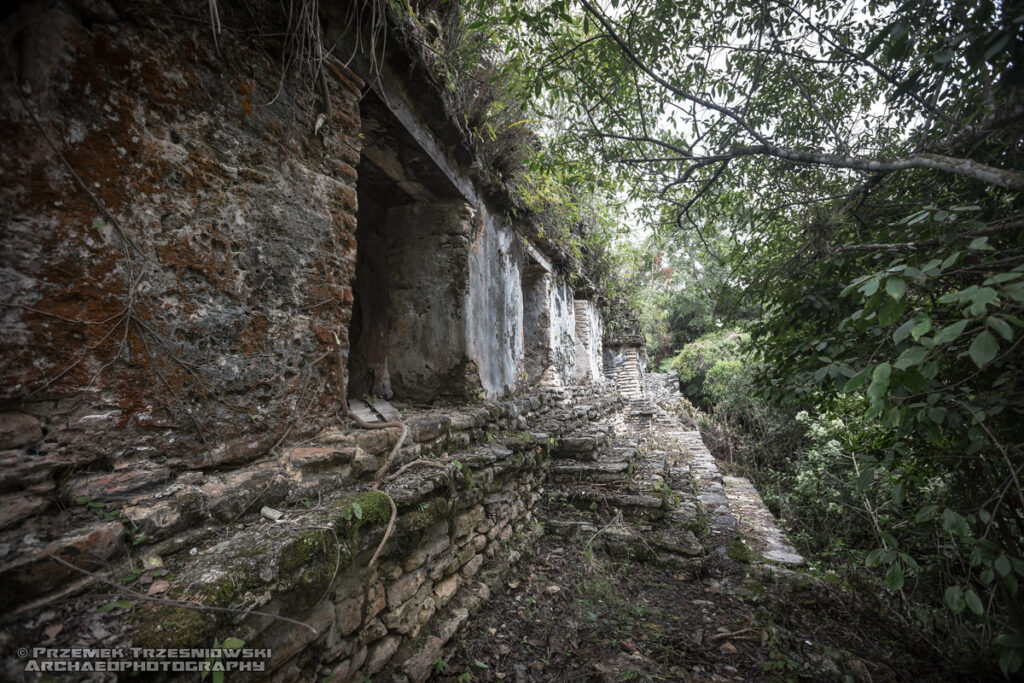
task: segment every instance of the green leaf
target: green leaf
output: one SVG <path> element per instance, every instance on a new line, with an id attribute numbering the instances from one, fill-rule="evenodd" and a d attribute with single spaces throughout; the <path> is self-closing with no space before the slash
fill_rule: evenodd
<path id="1" fill-rule="evenodd" d="M 904 564 L 912 569 L 916 572 L 920 571 L 920 566 L 917 562 L 913 557 L 906 553 L 901 553 L 900 558 L 903 563 Z"/>
<path id="2" fill-rule="evenodd" d="M 958 251 L 952 254 L 945 259 L 942 263 L 940 267 L 943 270 L 947 269 L 955 263 L 962 253 Z"/>
<path id="3" fill-rule="evenodd" d="M 894 331 L 892 336 L 894 343 L 898 344 L 908 337 L 912 329 L 917 324 L 915 320 L 908 320 L 901 325 Z"/>
<path id="4" fill-rule="evenodd" d="M 994 250 L 994 248 L 988 245 L 988 237 L 980 237 L 971 241 L 967 248 L 974 250 Z"/>
<path id="5" fill-rule="evenodd" d="M 981 287 L 972 292 L 969 299 L 972 303 L 969 309 L 969 313 L 973 316 L 980 316 L 985 313 L 988 304 L 999 300 L 998 293 L 993 289 L 989 287 Z"/>
<path id="6" fill-rule="evenodd" d="M 977 615 L 982 615 L 984 611 L 984 608 L 980 599 L 976 592 L 973 589 L 969 588 L 964 592 L 964 599 L 968 608 Z"/>
<path id="7" fill-rule="evenodd" d="M 1001 647 L 1014 648 L 1024 648 L 1024 638 L 1018 635 L 1009 633 L 1004 633 L 995 638 L 995 644 Z"/>
<path id="8" fill-rule="evenodd" d="M 890 363 L 883 363 L 875 367 L 872 376 L 872 381 L 867 391 L 868 397 L 874 402 L 881 400 L 885 395 L 888 389 L 892 369 Z"/>
<path id="9" fill-rule="evenodd" d="M 1012 341 L 1014 334 L 1013 330 L 1010 324 L 1001 318 L 996 316 L 992 316 L 987 319 L 987 324 L 1004 338 L 1008 341 Z"/>
<path id="10" fill-rule="evenodd" d="M 914 325 L 910 332 L 911 336 L 915 341 L 932 329 L 932 322 L 930 318 L 925 318 Z"/>
<path id="11" fill-rule="evenodd" d="M 244 647 L 245 643 L 242 639 L 235 637 L 227 637 L 220 646 L 224 649 L 239 649 Z"/>
<path id="12" fill-rule="evenodd" d="M 1008 676 L 1019 671 L 1024 661 L 1024 654 L 1021 649 L 1006 649 L 1001 652 L 999 663 L 1000 668 L 1003 674 Z"/>
<path id="13" fill-rule="evenodd" d="M 946 508 L 942 514 L 942 526 L 944 530 L 962 537 L 967 537 L 970 533 L 969 527 L 965 519 L 953 510 Z"/>
<path id="14" fill-rule="evenodd" d="M 991 61 L 993 57 L 1002 52 L 1006 46 L 1010 38 L 1010 32 L 1001 32 L 995 42 L 991 44 L 984 54 L 984 61 Z"/>
<path id="15" fill-rule="evenodd" d="M 914 521 L 917 523 L 923 523 L 931 520 L 938 514 L 938 505 L 930 504 L 920 508 L 915 515 Z"/>
<path id="16" fill-rule="evenodd" d="M 1003 577 L 1003 585 L 1013 598 L 1016 596 L 1019 588 L 1018 579 L 1012 574 Z"/>
<path id="17" fill-rule="evenodd" d="M 865 566 L 869 568 L 876 566 L 881 563 L 881 557 L 885 550 L 884 548 L 877 548 L 868 553 L 865 560 Z"/>
<path id="18" fill-rule="evenodd" d="M 906 492 L 904 483 L 900 482 L 893 490 L 892 498 L 893 502 L 899 505 L 903 503 L 906 496 Z"/>
<path id="19" fill-rule="evenodd" d="M 967 326 L 969 322 L 968 320 L 962 320 L 945 327 L 936 334 L 934 341 L 936 345 L 947 344 L 953 341 L 959 337 Z"/>
<path id="20" fill-rule="evenodd" d="M 856 489 L 857 493 L 864 493 L 870 487 L 874 480 L 875 473 L 875 469 L 871 468 L 866 468 L 860 472 L 856 482 Z"/>
<path id="21" fill-rule="evenodd" d="M 949 609 L 955 614 L 960 614 L 965 608 L 964 594 L 963 589 L 959 586 L 949 586 L 944 593 L 944 600 Z"/>
<path id="22" fill-rule="evenodd" d="M 919 346 L 915 346 L 905 350 L 894 363 L 894 367 L 901 370 L 904 370 L 912 366 L 918 365 L 923 362 L 928 353 L 928 349 Z"/>
<path id="23" fill-rule="evenodd" d="M 131 608 L 132 604 L 127 600 L 121 599 L 109 602 L 97 609 L 97 613 L 108 613 L 118 608 L 123 609 Z"/>
<path id="24" fill-rule="evenodd" d="M 1008 558 L 1005 553 L 1000 553 L 993 565 L 994 569 L 1003 577 L 1007 576 L 1011 570 L 1011 566 Z"/>
<path id="25" fill-rule="evenodd" d="M 901 589 L 904 584 L 904 574 L 902 566 L 899 562 L 895 562 L 889 567 L 884 580 L 887 587 L 890 591 L 897 591 Z"/>
<path id="26" fill-rule="evenodd" d="M 999 273 L 986 279 L 982 285 L 1000 284 L 1021 278 L 1023 273 L 1015 272 L 1005 272 L 1003 273 Z"/>
<path id="27" fill-rule="evenodd" d="M 998 342 L 992 333 L 985 329 L 973 340 L 968 350 L 969 355 L 972 360 L 979 368 L 983 368 L 994 359 L 998 352 L 999 348 Z"/>
<path id="28" fill-rule="evenodd" d="M 878 313 L 878 320 L 881 325 L 889 325 L 899 319 L 906 307 L 906 301 L 887 298 L 880 307 Z"/>
<path id="29" fill-rule="evenodd" d="M 352 507 L 354 515 L 357 519 L 362 519 L 363 513 L 361 506 L 356 502 L 352 502 Z"/>
<path id="30" fill-rule="evenodd" d="M 870 369 L 864 369 L 856 374 L 847 381 L 843 388 L 843 391 L 848 393 L 859 389 L 865 382 L 869 373 Z"/>
<path id="31" fill-rule="evenodd" d="M 869 42 L 865 48 L 864 55 L 865 58 L 873 54 L 881 45 L 889 35 L 894 25 L 889 25 L 884 28 Z"/>
<path id="32" fill-rule="evenodd" d="M 1024 284 L 1017 282 L 1001 286 L 1002 292 L 1019 303 L 1024 303 Z"/>
<path id="33" fill-rule="evenodd" d="M 900 277 L 888 277 L 885 283 L 886 293 L 895 300 L 899 300 L 903 298 L 906 292 L 906 283 L 904 279 Z"/>

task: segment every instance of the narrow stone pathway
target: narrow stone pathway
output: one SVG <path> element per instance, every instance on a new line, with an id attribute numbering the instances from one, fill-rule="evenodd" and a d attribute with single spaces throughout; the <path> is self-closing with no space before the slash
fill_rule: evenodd
<path id="1" fill-rule="evenodd" d="M 845 681 L 900 680 L 903 671 L 916 670 L 926 679 L 935 671 L 920 662 L 935 656 L 918 643 L 907 645 L 901 626 L 879 616 L 877 606 L 862 603 L 863 597 L 842 593 L 814 576 L 790 569 L 805 564 L 747 479 L 723 476 L 697 431 L 689 429 L 646 394 L 630 397 L 622 412 L 558 438 L 552 446 L 550 476 L 535 513 L 545 529 L 531 557 L 525 557 L 481 609 L 447 645 L 435 665 L 435 679 L 447 681 L 614 681 L 627 680 L 730 681 L 803 679 Z"/>
<path id="2" fill-rule="evenodd" d="M 588 429 L 559 439 L 551 469 L 552 484 L 547 496 L 552 515 L 547 521 L 551 532 L 570 536 L 591 534 L 614 552 L 628 551 L 680 566 L 694 563 L 667 558 L 666 553 L 692 558 L 701 554 L 696 549 L 725 553 L 731 543 L 745 544 L 756 561 L 800 566 L 804 561 L 778 527 L 772 515 L 748 480 L 735 477 L 723 477 L 698 432 L 684 428 L 680 421 L 646 396 L 632 399 L 614 424 L 590 425 Z M 707 535 L 702 543 L 692 535 L 695 531 Z"/>

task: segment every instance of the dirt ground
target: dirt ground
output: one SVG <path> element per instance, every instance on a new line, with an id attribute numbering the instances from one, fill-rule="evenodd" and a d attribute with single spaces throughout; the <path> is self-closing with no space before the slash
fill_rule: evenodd
<path id="1" fill-rule="evenodd" d="M 881 607 L 807 574 L 753 565 L 714 552 L 700 572 L 684 573 L 591 552 L 584 541 L 544 536 L 533 556 L 523 559 L 504 590 L 496 591 L 487 605 L 449 643 L 442 657 L 435 661 L 434 681 L 653 681 L 915 681 L 986 680 L 985 676 L 957 669 L 937 644 L 881 612 Z"/>

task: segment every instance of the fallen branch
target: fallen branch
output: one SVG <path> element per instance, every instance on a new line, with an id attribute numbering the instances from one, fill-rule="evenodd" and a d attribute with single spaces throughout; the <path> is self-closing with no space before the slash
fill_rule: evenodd
<path id="1" fill-rule="evenodd" d="M 717 640 L 728 638 L 734 638 L 740 635 L 753 632 L 756 629 L 749 627 L 732 632 L 718 633 L 707 638 L 706 642 L 713 642 Z"/>

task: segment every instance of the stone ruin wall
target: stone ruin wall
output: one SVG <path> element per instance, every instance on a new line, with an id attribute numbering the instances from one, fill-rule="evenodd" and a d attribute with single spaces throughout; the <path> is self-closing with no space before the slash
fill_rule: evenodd
<path id="1" fill-rule="evenodd" d="M 574 304 L 576 367 L 577 373 L 576 378 L 580 383 L 600 382 L 605 375 L 604 366 L 604 355 L 602 343 L 602 325 L 600 311 L 597 305 L 592 301 L 584 299 L 575 299 Z"/>
<path id="2" fill-rule="evenodd" d="M 206 644 L 232 634 L 273 650 L 278 680 L 317 673 L 341 680 L 384 670 L 421 681 L 435 652 L 536 532 L 529 511 L 545 479 L 549 440 L 607 413 L 619 404 L 605 384 L 544 390 L 510 401 L 524 350 L 521 272 L 532 256 L 516 230 L 499 219 L 449 158 L 446 172 L 460 196 L 442 196 L 426 213 L 448 204 L 454 229 L 419 231 L 419 237 L 460 256 L 450 318 L 461 321 L 449 340 L 406 349 L 392 360 L 396 386 L 415 401 L 440 394 L 417 369 L 435 361 L 452 371 L 456 399 L 490 399 L 464 411 L 403 410 L 412 434 L 393 467 L 423 456 L 462 461 L 461 489 L 438 472 L 399 482 L 397 530 L 376 568 L 365 566 L 384 529 L 380 497 L 367 491 L 398 431 L 344 431 L 334 415 L 348 366 L 336 357 L 349 352 L 357 255 L 358 197 L 366 81 L 334 60 L 330 64 L 331 121 L 316 126 L 317 95 L 281 75 L 268 47 L 224 29 L 215 44 L 194 3 L 32 2 L 4 20 L 4 31 L 22 25 L 15 64 L 19 84 L 0 76 L 2 265 L 4 359 L 0 392 L 0 601 L 9 608 L 0 635 L 0 658 L 20 639 L 42 640 L 43 623 L 33 616 L 55 604 L 70 624 L 99 607 L 76 595 L 95 582 L 55 558 L 89 571 L 117 571 L 147 556 L 175 566 L 162 596 L 295 618 L 314 627 L 311 632 L 268 617 L 177 609 L 143 602 L 79 627 L 108 634 L 87 644 Z M 556 387 L 571 386 L 579 371 L 578 326 L 567 276 L 550 264 L 545 366 Z M 394 309 L 413 310 L 430 273 L 406 283 L 395 281 Z M 391 333 L 430 340 L 440 322 L 399 316 Z M 275 525 L 257 516 L 262 506 L 285 507 L 296 523 Z M 242 7 L 221 3 L 226 25 L 243 21 Z M 444 148 L 427 127 L 415 133 L 426 147 Z M 404 223 L 416 226 L 424 210 L 405 208 Z M 365 516 L 355 522 L 353 501 Z"/>
<path id="3" fill-rule="evenodd" d="M 55 4 L 31 27 L 34 49 L 24 44 L 21 54 L 29 95 L 17 96 L 8 77 L 3 79 L 3 155 L 0 206 L 4 245 L 0 289 L 3 293 L 4 360 L 0 399 L 4 408 L 2 525 L 6 528 L 45 508 L 53 495 L 126 498 L 132 490 L 166 481 L 174 471 L 220 467 L 245 462 L 267 451 L 289 425 L 295 439 L 314 433 L 336 401 L 334 355 L 320 357 L 347 339 L 356 248 L 356 165 L 359 160 L 358 78 L 349 73 L 332 78 L 334 122 L 315 136 L 302 96 L 287 88 L 272 106 L 264 101 L 278 87 L 277 71 L 267 57 L 224 34 L 218 56 L 207 27 L 173 20 L 140 4 L 122 8 L 116 20 L 86 24 L 71 9 Z"/>

